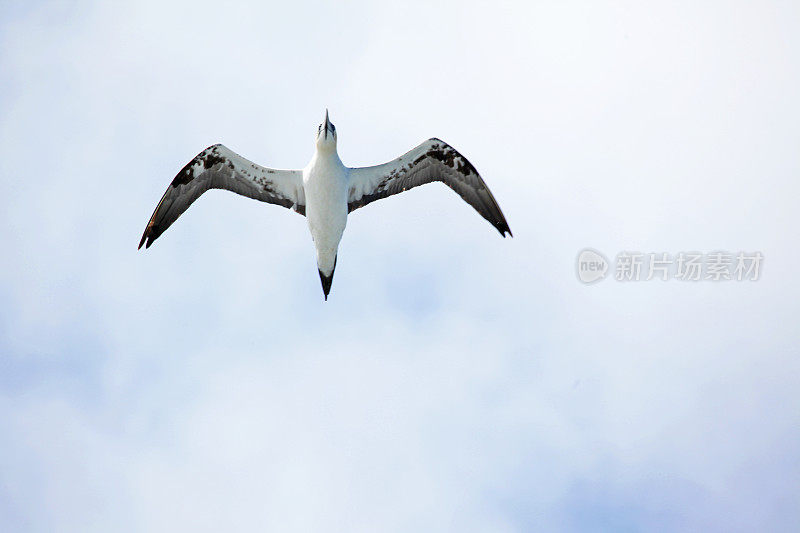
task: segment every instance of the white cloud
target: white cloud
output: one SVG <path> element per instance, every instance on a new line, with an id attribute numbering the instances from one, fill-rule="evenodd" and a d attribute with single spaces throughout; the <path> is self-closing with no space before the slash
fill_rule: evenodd
<path id="1" fill-rule="evenodd" d="M 0 521 L 19 531 L 221 529 L 296 531 L 611 529 L 783 529 L 798 520 L 790 482 L 797 477 L 797 391 L 795 245 L 798 49 L 791 6 L 561 4 L 258 5 L 140 3 L 126 6 L 46 3 L 2 17 L 0 132 L 4 250 L 0 269 Z M 446 188 L 433 185 L 355 212 L 348 226 L 330 301 L 323 303 L 304 219 L 216 190 L 199 201 L 147 252 L 134 251 L 146 219 L 175 171 L 205 145 L 221 141 L 253 160 L 281 167 L 303 166 L 312 153 L 311 135 L 326 106 L 332 110 L 345 163 L 369 165 L 395 156 L 428 136 L 452 141 L 480 169 L 507 215 L 516 238 L 504 240 Z M 574 256 L 585 245 L 604 251 L 761 250 L 767 257 L 758 283 L 577 283 Z"/>

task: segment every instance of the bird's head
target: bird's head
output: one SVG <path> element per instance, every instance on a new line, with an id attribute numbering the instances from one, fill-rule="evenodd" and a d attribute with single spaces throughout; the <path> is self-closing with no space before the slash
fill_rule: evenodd
<path id="1" fill-rule="evenodd" d="M 337 139 L 336 129 L 329 119 L 328 110 L 326 109 L 324 121 L 319 125 L 316 140 L 316 146 L 319 151 L 336 151 Z"/>

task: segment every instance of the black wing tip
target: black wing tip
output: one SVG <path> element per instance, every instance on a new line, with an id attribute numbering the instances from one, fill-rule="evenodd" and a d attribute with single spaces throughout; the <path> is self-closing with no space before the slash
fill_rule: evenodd
<path id="1" fill-rule="evenodd" d="M 491 222 L 494 227 L 498 230 L 503 238 L 505 238 L 507 232 L 509 236 L 513 238 L 513 234 L 501 212 L 490 192 L 487 185 L 483 184 L 483 185 L 491 198 L 491 201 L 498 212 L 499 216 L 496 220 L 492 220 L 493 215 L 480 213 Z M 439 138 L 435 137 L 431 137 L 427 142 L 434 143 L 438 143 L 448 147 L 454 151 L 464 162 L 468 170 L 478 176 L 479 180 L 482 182 L 480 175 L 472 164 L 461 154 L 457 150 L 447 143 Z M 351 207 L 349 211 L 354 210 Z"/>
<path id="2" fill-rule="evenodd" d="M 143 244 L 147 250 L 158 237 L 161 233 L 155 233 L 151 227 L 152 226 L 148 226 L 143 235 L 141 239 L 137 249 L 141 249 Z"/>
<path id="3" fill-rule="evenodd" d="M 511 230 L 504 218 L 493 221 L 491 219 L 490 221 L 495 228 L 496 228 L 503 238 L 505 238 L 507 232 L 509 237 L 513 237 Z"/>

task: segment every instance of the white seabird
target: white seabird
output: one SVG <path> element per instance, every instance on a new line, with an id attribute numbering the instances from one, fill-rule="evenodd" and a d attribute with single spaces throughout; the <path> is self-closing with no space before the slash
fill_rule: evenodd
<path id="1" fill-rule="evenodd" d="M 436 138 L 431 138 L 395 160 L 377 166 L 354 168 L 345 167 L 337 154 L 337 132 L 326 111 L 325 119 L 318 129 L 315 154 L 303 170 L 279 170 L 260 166 L 240 156 L 221 144 L 211 146 L 199 154 L 178 173 L 162 197 L 149 221 L 139 244 L 140 249 L 146 242 L 146 249 L 201 195 L 209 189 L 224 189 L 258 200 L 286 207 L 306 216 L 317 254 L 317 264 L 325 299 L 329 294 L 337 258 L 338 246 L 344 231 L 349 213 L 376 200 L 396 194 L 426 183 L 439 181 L 451 188 L 497 229 L 503 237 L 511 232 L 503 214 L 492 194 L 472 164 L 450 145 Z"/>

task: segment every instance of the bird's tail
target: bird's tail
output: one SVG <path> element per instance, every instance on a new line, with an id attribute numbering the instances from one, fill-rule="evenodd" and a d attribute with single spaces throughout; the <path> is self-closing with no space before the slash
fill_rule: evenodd
<path id="1" fill-rule="evenodd" d="M 325 299 L 326 301 L 331 288 L 333 276 L 335 271 L 336 265 L 336 261 L 338 257 L 338 253 L 334 260 L 334 264 L 330 274 L 326 276 L 318 267 L 318 270 L 321 281 Z"/>

